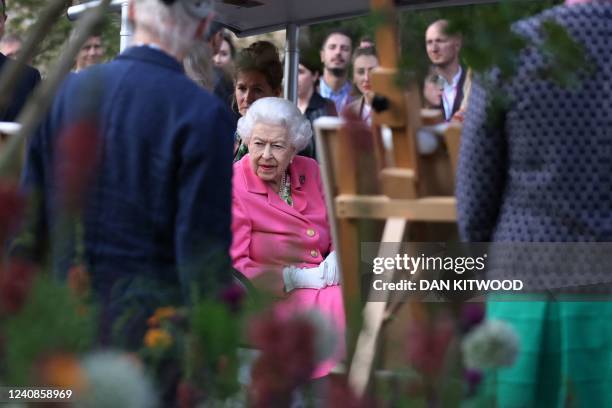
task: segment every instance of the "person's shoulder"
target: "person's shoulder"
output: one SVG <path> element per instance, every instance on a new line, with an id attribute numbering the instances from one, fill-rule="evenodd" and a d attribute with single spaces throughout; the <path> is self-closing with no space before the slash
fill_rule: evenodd
<path id="1" fill-rule="evenodd" d="M 610 17 L 610 12 L 612 12 L 612 4 L 605 2 L 598 3 L 593 2 L 579 5 L 559 5 L 545 10 L 533 16 L 528 17 L 513 24 L 512 28 L 515 33 L 533 38 L 542 36 L 541 27 L 546 22 L 555 22 L 563 25 L 566 21 L 574 19 L 581 16 L 591 16 L 595 18 L 599 17 L 608 20 Z M 589 27 L 582 27 L 586 29 Z"/>
<path id="2" fill-rule="evenodd" d="M 293 163 L 294 168 L 298 171 L 317 172 L 319 171 L 319 165 L 317 161 L 309 157 L 297 155 L 293 159 Z"/>
<path id="3" fill-rule="evenodd" d="M 347 109 L 357 114 L 359 114 L 360 113 L 362 101 L 363 97 L 362 96 L 358 97 L 357 97 L 350 102 L 346 105 L 346 109 Z"/>
<path id="4" fill-rule="evenodd" d="M 329 103 L 333 104 L 334 102 L 330 99 L 322 96 L 318 93 L 314 91 L 309 102 L 309 108 L 316 109 L 323 108 Z"/>
<path id="5" fill-rule="evenodd" d="M 233 177 L 235 181 L 235 185 L 236 183 L 237 182 L 243 182 L 244 180 L 243 174 L 245 166 L 249 166 L 248 159 L 248 155 L 245 155 L 239 160 L 233 163 Z"/>
<path id="6" fill-rule="evenodd" d="M 24 78 L 35 81 L 39 81 L 41 78 L 40 72 L 35 68 L 31 66 L 26 64 L 23 70 L 24 74 Z M 4 63 L 9 64 L 14 64 L 15 61 L 8 57 L 0 53 L 0 67 L 4 65 Z"/>
<path id="7" fill-rule="evenodd" d="M 25 65 L 25 75 L 33 81 L 37 82 L 41 80 L 41 75 L 38 69 L 35 68 L 29 65 Z"/>

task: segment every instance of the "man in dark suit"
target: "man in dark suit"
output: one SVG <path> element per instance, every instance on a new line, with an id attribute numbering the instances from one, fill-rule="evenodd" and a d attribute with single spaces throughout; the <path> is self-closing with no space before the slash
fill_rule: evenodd
<path id="1" fill-rule="evenodd" d="M 25 249 L 25 254 L 40 260 L 45 239 L 50 241 L 53 272 L 63 279 L 80 265 L 88 270 L 94 295 L 103 307 L 102 341 L 107 344 L 113 322 L 120 318 L 136 325 L 122 332 L 129 334 L 127 347 L 140 348 L 148 316 L 160 305 L 189 303 L 193 298 L 216 294 L 231 278 L 229 251 L 230 241 L 232 155 L 234 127 L 227 109 L 218 99 L 199 87 L 186 76 L 180 63 L 194 43 L 203 37 L 212 2 L 185 0 L 130 0 L 129 15 L 134 25 L 134 42 L 140 45 L 129 48 L 114 60 L 71 75 L 62 86 L 46 119 L 29 143 L 23 180 L 25 187 L 38 194 L 37 246 Z M 83 189 L 75 198 L 74 187 L 80 183 Z M 66 212 L 73 216 L 76 204 L 78 217 L 65 219 Z M 84 181 L 82 173 L 95 169 Z M 127 321 L 125 311 L 132 311 Z"/>
<path id="2" fill-rule="evenodd" d="M 591 3 L 559 6 L 516 24 L 513 29 L 530 44 L 518 54 L 517 69 L 512 77 L 502 81 L 496 69 L 486 79 L 474 82 L 463 130 L 457 177 L 458 221 L 462 238 L 472 242 L 503 242 L 492 247 L 502 255 L 495 260 L 501 265 L 509 265 L 527 249 L 537 261 L 504 269 L 507 278 L 515 274 L 526 277 L 527 284 L 542 282 L 555 291 L 563 280 L 577 285 L 592 284 L 597 260 L 596 251 L 612 243 L 612 93 L 610 88 L 612 51 L 612 3 L 608 0 L 597 1 L 571 0 L 565 3 Z M 593 298 L 586 294 L 571 301 L 560 301 L 558 296 L 546 294 L 543 301 L 488 301 L 487 317 L 506 321 L 516 330 L 521 342 L 518 357 L 512 367 L 496 370 L 495 389 L 497 401 L 490 404 L 501 407 L 612 406 L 610 362 L 612 358 L 612 302 L 608 298 Z M 547 25 L 552 23 L 562 26 L 571 38 L 581 46 L 590 69 L 581 69 L 574 73 L 576 80 L 572 86 L 564 86 L 543 76 L 555 62 L 542 44 L 547 37 Z M 588 262 L 555 256 L 577 247 L 577 242 L 588 243 L 578 253 Z M 488 117 L 495 92 L 505 101 L 494 117 Z M 608 263 L 604 280 L 596 282 L 599 289 L 610 282 Z"/>
<path id="3" fill-rule="evenodd" d="M 468 73 L 468 70 L 460 65 L 459 58 L 462 45 L 462 39 L 460 35 L 456 34 L 448 34 L 446 31 L 448 24 L 448 20 L 437 20 L 426 29 L 425 40 L 427 54 L 433 66 L 433 70 L 439 80 L 438 85 L 441 91 L 440 99 L 437 101 L 429 101 L 442 110 L 446 120 L 450 121 L 453 117 L 460 109 L 463 103 L 464 95 L 468 92 L 464 87 Z"/>
<path id="4" fill-rule="evenodd" d="M 40 74 L 36 69 L 26 66 L 19 83 L 15 89 L 9 105 L 0 111 L 0 121 L 14 121 L 17 117 L 20 111 L 25 104 L 28 97 L 41 79 Z M 3 37 L 5 25 L 7 18 L 5 7 L 5 0 L 0 0 L 1 15 L 0 16 L 0 38 Z M 0 73 L 6 65 L 13 63 L 11 60 L 0 52 Z"/>

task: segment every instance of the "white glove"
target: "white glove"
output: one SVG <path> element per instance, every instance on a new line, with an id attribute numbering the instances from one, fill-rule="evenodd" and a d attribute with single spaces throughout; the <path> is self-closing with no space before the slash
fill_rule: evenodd
<path id="1" fill-rule="evenodd" d="M 417 149 L 419 154 L 424 155 L 428 155 L 434 153 L 437 149 L 439 145 L 439 138 L 435 134 L 428 130 L 422 129 L 417 130 Z"/>
<path id="2" fill-rule="evenodd" d="M 288 266 L 283 269 L 283 279 L 286 292 L 290 292 L 295 289 L 302 288 L 321 289 L 327 286 L 324 275 L 322 264 L 320 266 L 311 268 L 300 268 L 293 266 Z"/>
<path id="3" fill-rule="evenodd" d="M 322 268 L 323 272 L 323 277 L 327 286 L 331 286 L 338 285 L 340 280 L 340 276 L 337 258 L 335 250 L 330 252 L 323 262 L 320 264 L 319 268 Z"/>

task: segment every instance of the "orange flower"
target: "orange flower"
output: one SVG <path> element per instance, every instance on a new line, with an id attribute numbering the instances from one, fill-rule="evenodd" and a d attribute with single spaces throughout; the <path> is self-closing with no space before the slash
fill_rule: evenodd
<path id="1" fill-rule="evenodd" d="M 145 346 L 149 348 L 167 348 L 172 344 L 173 340 L 171 335 L 167 331 L 162 329 L 154 328 L 147 331 L 145 335 L 144 342 Z"/>
<path id="2" fill-rule="evenodd" d="M 158 327 L 161 321 L 174 317 L 177 313 L 176 308 L 172 307 L 161 307 L 157 308 L 153 316 L 149 318 L 147 322 L 150 327 Z"/>
<path id="3" fill-rule="evenodd" d="M 85 296 L 89 293 L 90 285 L 90 277 L 88 271 L 83 265 L 79 264 L 71 267 L 68 272 L 68 285 L 71 291 L 74 295 L 78 297 Z"/>
<path id="4" fill-rule="evenodd" d="M 69 354 L 54 354 L 41 361 L 38 372 L 40 383 L 46 386 L 51 386 L 60 389 L 70 389 L 75 393 L 79 393 L 84 390 L 87 384 L 86 375 L 82 369 L 77 358 L 73 355 Z"/>

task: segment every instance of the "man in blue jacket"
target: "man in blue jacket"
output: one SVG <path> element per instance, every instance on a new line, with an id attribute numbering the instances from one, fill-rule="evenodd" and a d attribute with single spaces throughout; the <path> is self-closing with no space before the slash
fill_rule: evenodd
<path id="1" fill-rule="evenodd" d="M 46 120 L 30 142 L 23 182 L 32 193 L 38 193 L 35 238 L 26 255 L 36 260 L 42 259 L 45 241 L 49 241 L 53 272 L 61 278 L 71 279 L 70 271 L 84 267 L 90 275 L 93 292 L 102 306 L 102 342 L 109 343 L 108 334 L 118 320 L 136 325 L 122 330 L 129 333 L 127 347 L 138 347 L 145 329 L 145 322 L 156 307 L 193 301 L 195 297 L 214 295 L 231 277 L 229 261 L 233 127 L 229 113 L 219 100 L 200 88 L 185 75 L 180 62 L 191 47 L 205 32 L 212 1 L 180 0 L 130 0 L 129 14 L 134 26 L 134 45 L 110 63 L 94 66 L 69 77 L 59 92 Z"/>

